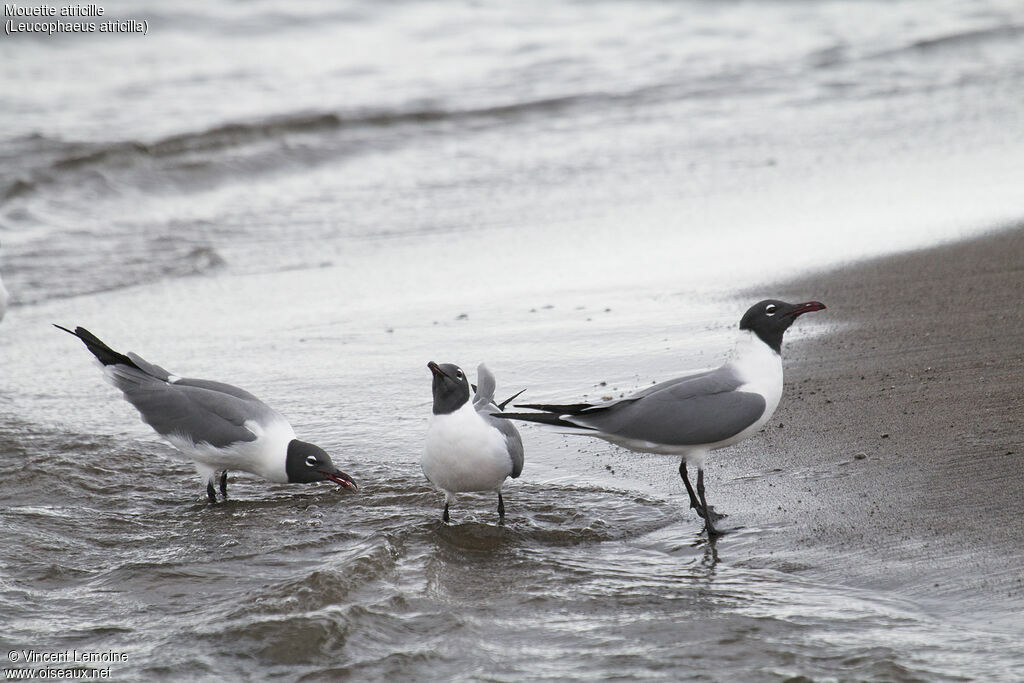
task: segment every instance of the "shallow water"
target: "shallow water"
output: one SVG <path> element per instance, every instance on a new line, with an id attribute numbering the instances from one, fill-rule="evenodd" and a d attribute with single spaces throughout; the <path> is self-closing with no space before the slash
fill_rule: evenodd
<path id="1" fill-rule="evenodd" d="M 732 548 L 763 542 L 763 530 L 744 529 L 713 543 L 701 538 L 676 501 L 611 487 L 523 482 L 509 490 L 512 513 L 505 528 L 494 525 L 493 500 L 466 495 L 450 528 L 437 520 L 438 500 L 411 466 L 362 466 L 365 495 L 347 496 L 326 488 L 265 487 L 242 479 L 232 483 L 233 501 L 215 508 L 176 493 L 197 486 L 187 467 L 105 439 L 93 439 L 75 449 L 82 458 L 117 452 L 118 469 L 94 471 L 68 459 L 44 464 L 32 455 L 19 492 L 4 489 L 7 536 L 20 553 L 6 562 L 5 600 L 11 625 L 4 637 L 11 643 L 45 643 L 47 648 L 111 649 L 128 653 L 131 671 L 144 675 L 315 678 L 342 675 L 498 679 L 588 676 L 677 679 L 682 671 L 695 677 L 782 677 L 809 673 L 819 677 L 933 680 L 965 668 L 982 677 L 1005 674 L 997 658 L 985 667 L 975 660 L 981 650 L 1010 646 L 1009 636 L 984 638 L 949 626 L 899 598 L 814 582 L 802 572 L 740 566 L 730 560 Z M 32 505 L 41 498 L 68 500 L 75 491 L 73 504 Z M 82 486 L 87 477 L 104 480 L 103 486 Z"/>
<path id="2" fill-rule="evenodd" d="M 926 601 L 843 577 L 842 562 L 813 548 L 790 557 L 769 512 L 728 518 L 729 535 L 709 542 L 686 504 L 673 461 L 523 427 L 527 469 L 506 488 L 507 525 L 498 526 L 491 496 L 462 496 L 447 527 L 439 522 L 441 502 L 417 467 L 430 405 L 428 360 L 490 365 L 503 397 L 526 387 L 530 400 L 613 396 L 722 359 L 746 303 L 731 293 L 813 268 L 976 234 L 1021 215 L 1023 13 L 1016 2 L 844 3 L 564 3 L 508 8 L 454 4 L 298 3 L 110 4 L 111 14 L 149 18 L 151 35 L 110 39 L 16 37 L 0 41 L 6 99 L 0 115 L 0 262 L 14 305 L 0 327 L 0 525 L 8 542 L 0 560 L 0 649 L 119 651 L 129 660 L 112 666 L 114 678 L 637 679 L 1013 680 L 1021 669 L 1019 605 L 998 595 L 970 595 L 970 605 Z M 101 379 L 81 345 L 49 324 L 85 325 L 117 349 L 135 351 L 177 373 L 245 386 L 290 418 L 300 436 L 325 447 L 362 488 L 356 496 L 325 486 L 277 486 L 233 474 L 228 504 L 210 507 L 193 468 L 153 434 Z M 711 494 L 729 511 L 729 477 L 769 477 L 734 463 L 710 473 Z M 788 336 L 807 339 L 823 329 L 808 316 Z"/>

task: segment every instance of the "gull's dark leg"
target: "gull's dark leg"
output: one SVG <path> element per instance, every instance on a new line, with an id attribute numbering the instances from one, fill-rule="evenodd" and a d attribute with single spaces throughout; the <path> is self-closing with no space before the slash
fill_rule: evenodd
<path id="1" fill-rule="evenodd" d="M 446 500 L 443 513 L 443 522 L 448 523 L 450 522 L 449 508 L 449 504 L 447 500 Z"/>
<path id="2" fill-rule="evenodd" d="M 695 509 L 698 515 L 702 518 L 706 518 L 702 503 L 698 500 L 693 488 L 689 480 L 685 458 L 682 459 L 679 470 L 680 475 L 685 485 L 690 501 L 690 508 Z M 699 470 L 699 477 L 702 475 L 702 470 Z M 700 477 L 697 481 L 701 481 Z"/>
<path id="3" fill-rule="evenodd" d="M 221 475 L 219 482 L 219 487 L 222 495 L 225 500 L 227 500 L 227 470 L 224 470 Z"/>
<path id="4" fill-rule="evenodd" d="M 498 493 L 498 510 L 500 522 L 503 523 L 505 515 L 505 510 L 502 495 L 500 491 Z"/>
<path id="5" fill-rule="evenodd" d="M 211 504 L 217 504 L 216 494 L 215 487 L 214 489 L 213 479 L 209 479 L 207 486 L 207 493 L 209 500 Z"/>
<path id="6" fill-rule="evenodd" d="M 709 536 L 718 535 L 718 531 L 714 526 L 712 516 L 718 517 L 708 507 L 705 496 L 705 491 L 703 479 L 703 468 L 698 468 L 697 489 L 701 504 L 705 513 L 704 518 Z"/>

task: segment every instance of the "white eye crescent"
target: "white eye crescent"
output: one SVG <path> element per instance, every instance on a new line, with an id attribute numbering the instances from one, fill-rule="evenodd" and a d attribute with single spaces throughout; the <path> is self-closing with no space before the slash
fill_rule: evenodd
<path id="1" fill-rule="evenodd" d="M 316 467 L 319 463 L 318 459 L 314 456 L 311 455 L 306 458 L 305 462 L 308 467 Z"/>
<path id="2" fill-rule="evenodd" d="M 463 380 L 463 373 L 461 370 L 457 370 L 456 374 L 456 378 L 461 380 L 462 378 Z"/>
<path id="3" fill-rule="evenodd" d="M 775 304 L 770 304 L 766 306 L 765 311 L 766 315 L 770 316 L 774 315 L 777 308 Z"/>

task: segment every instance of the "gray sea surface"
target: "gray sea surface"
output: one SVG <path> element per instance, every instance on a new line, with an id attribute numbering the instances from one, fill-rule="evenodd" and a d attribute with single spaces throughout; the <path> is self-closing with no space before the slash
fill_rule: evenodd
<path id="1" fill-rule="evenodd" d="M 734 532 L 710 542 L 687 506 L 674 461 L 525 427 L 525 473 L 505 488 L 508 521 L 499 527 L 492 495 L 460 496 L 451 527 L 440 523 L 441 497 L 425 481 L 418 464 L 430 409 L 430 361 L 490 365 L 503 397 L 525 388 L 531 401 L 612 397 L 724 359 L 745 302 L 733 293 L 810 270 L 980 234 L 1024 215 L 1024 5 L 1015 1 L 631 2 L 151 2 L 105 2 L 107 17 L 147 20 L 149 34 L 0 35 L 0 268 L 13 303 L 0 327 L 0 662 L 8 651 L 124 653 L 127 661 L 110 664 L 114 679 L 679 680 L 1019 680 L 1024 666 L 1016 607 L 993 600 L 967 612 L 857 585 L 780 558 L 768 501 L 762 518 L 733 520 Z M 274 485 L 235 473 L 228 503 L 210 507 L 194 468 L 154 434 L 102 379 L 81 345 L 51 325 L 85 325 L 116 349 L 134 351 L 178 374 L 226 381 L 247 388 L 288 417 L 301 438 L 323 445 L 362 488 L 355 496 L 331 486 Z M 822 331 L 809 316 L 790 335 L 806 339 Z M 711 464 L 709 495 L 728 489 Z"/>

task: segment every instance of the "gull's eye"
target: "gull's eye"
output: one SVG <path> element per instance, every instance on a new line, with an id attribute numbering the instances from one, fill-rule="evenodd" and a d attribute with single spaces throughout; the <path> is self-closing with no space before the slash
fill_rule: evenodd
<path id="1" fill-rule="evenodd" d="M 773 316 L 777 310 L 777 306 L 774 304 L 770 304 L 766 306 L 765 311 L 766 315 Z"/>
<path id="2" fill-rule="evenodd" d="M 461 370 L 457 370 L 456 373 L 456 378 L 460 380 L 463 379 L 464 376 L 462 371 Z"/>
<path id="3" fill-rule="evenodd" d="M 308 467 L 316 467 L 319 463 L 318 459 L 314 456 L 311 455 L 306 458 L 305 462 Z"/>

